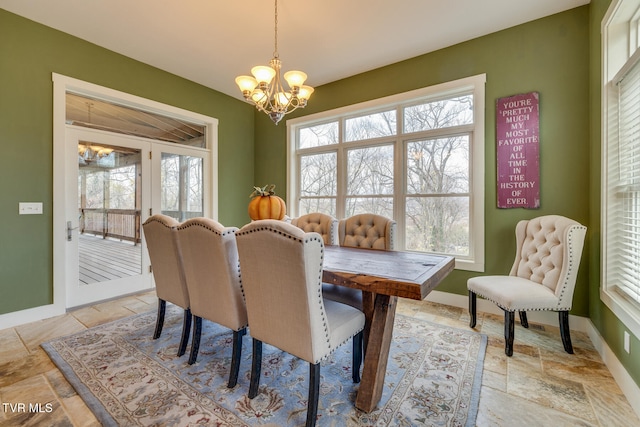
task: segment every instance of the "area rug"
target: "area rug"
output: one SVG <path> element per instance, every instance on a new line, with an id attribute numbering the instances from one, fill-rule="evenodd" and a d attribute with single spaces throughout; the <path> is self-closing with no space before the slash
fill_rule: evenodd
<path id="1" fill-rule="evenodd" d="M 169 305 L 163 332 L 159 339 L 152 340 L 156 314 L 151 312 L 122 319 L 48 342 L 41 345 L 104 426 L 299 426 L 305 423 L 308 388 L 308 364 L 273 347 L 264 344 L 260 394 L 252 400 L 247 397 L 251 363 L 251 337 L 245 336 L 238 384 L 232 389 L 227 388 L 232 342 L 232 332 L 211 322 L 204 321 L 200 351 L 196 364 L 187 365 L 188 353 L 181 357 L 176 356 L 180 335 L 182 314 L 180 309 Z M 487 338 L 481 334 L 397 315 L 382 399 L 374 412 L 365 413 L 353 407 L 358 386 L 351 381 L 351 345 L 344 345 L 321 365 L 322 377 L 317 426 L 473 426 L 476 419 Z"/>

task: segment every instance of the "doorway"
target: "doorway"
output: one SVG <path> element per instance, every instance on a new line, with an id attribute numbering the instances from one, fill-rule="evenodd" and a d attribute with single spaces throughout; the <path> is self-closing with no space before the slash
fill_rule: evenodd
<path id="1" fill-rule="evenodd" d="M 153 213 L 162 213 L 183 221 L 196 215 L 217 219 L 217 120 L 212 118 L 66 77 L 54 74 L 54 199 L 59 202 L 54 204 L 54 307 L 68 309 L 154 288 L 153 278 L 141 224 Z M 107 129 L 96 125 L 96 111 L 101 108 L 118 108 L 117 116 L 130 116 L 132 121 L 164 125 L 174 119 L 178 124 L 193 123 L 206 130 L 197 142 L 193 137 L 188 144 L 168 139 L 173 137 L 164 132 L 162 138 L 131 136 L 130 123 Z M 84 117 L 67 101 L 69 93 L 73 95 L 74 102 L 81 107 L 78 96 L 91 99 L 91 106 Z M 121 113 L 125 108 L 136 113 Z M 109 120 L 110 127 L 116 122 Z"/>

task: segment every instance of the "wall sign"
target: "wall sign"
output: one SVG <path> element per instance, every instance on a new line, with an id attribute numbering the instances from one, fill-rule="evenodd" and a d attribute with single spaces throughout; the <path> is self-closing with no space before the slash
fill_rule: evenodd
<path id="1" fill-rule="evenodd" d="M 496 105 L 497 181 L 497 197 L 498 208 L 540 208 L 540 202 L 539 185 L 540 181 L 539 164 L 539 92 L 532 92 L 498 99 Z"/>

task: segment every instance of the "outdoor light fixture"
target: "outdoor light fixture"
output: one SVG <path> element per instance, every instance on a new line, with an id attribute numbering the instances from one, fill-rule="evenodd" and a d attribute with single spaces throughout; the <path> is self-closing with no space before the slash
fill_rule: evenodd
<path id="1" fill-rule="evenodd" d="M 87 164 L 91 163 L 109 155 L 113 152 L 113 149 L 94 145 L 89 143 L 79 143 L 78 146 L 78 153 L 80 158 Z"/>

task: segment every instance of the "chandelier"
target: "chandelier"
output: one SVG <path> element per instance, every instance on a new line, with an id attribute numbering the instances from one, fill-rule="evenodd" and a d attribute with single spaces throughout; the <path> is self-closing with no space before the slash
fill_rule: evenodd
<path id="1" fill-rule="evenodd" d="M 254 104 L 258 110 L 267 114 L 276 125 L 287 114 L 299 108 L 304 108 L 314 89 L 303 84 L 307 77 L 304 72 L 291 70 L 283 74 L 290 88 L 286 91 L 281 81 L 281 63 L 278 53 L 278 35 L 277 31 L 278 15 L 277 0 L 275 0 L 275 46 L 273 57 L 270 61 L 268 66 L 256 66 L 251 69 L 253 76 L 238 76 L 235 80 L 246 100 Z"/>
<path id="2" fill-rule="evenodd" d="M 96 145 L 89 143 L 78 143 L 78 153 L 80 160 L 86 164 L 90 164 L 110 155 L 113 151 L 113 148 L 104 147 Z"/>
<path id="3" fill-rule="evenodd" d="M 97 161 L 110 155 L 114 151 L 113 148 L 104 147 L 87 142 L 80 142 L 78 145 L 78 151 L 79 161 L 87 165 Z M 87 106 L 87 123 L 91 128 L 92 121 L 91 112 L 94 104 L 91 102 L 84 102 Z"/>

